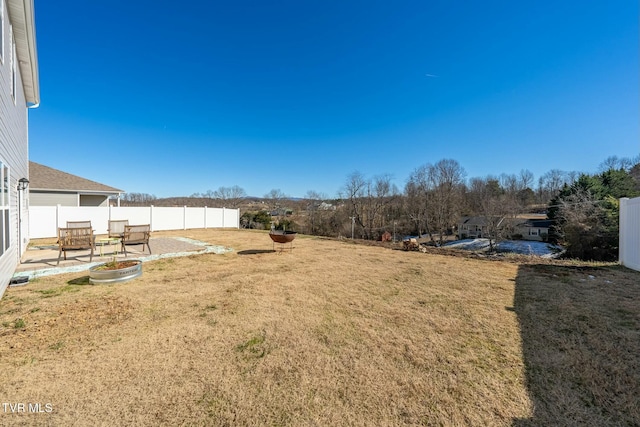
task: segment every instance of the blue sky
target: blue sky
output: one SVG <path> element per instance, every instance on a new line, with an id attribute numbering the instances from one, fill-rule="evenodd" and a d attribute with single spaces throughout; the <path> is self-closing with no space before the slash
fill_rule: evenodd
<path id="1" fill-rule="evenodd" d="M 296 198 L 311 190 L 335 197 L 351 173 L 357 170 L 368 177 L 389 174 L 401 190 L 412 170 L 447 157 L 458 161 L 470 177 L 530 170 L 537 178 L 551 169 L 594 172 L 607 156 L 632 157 L 640 153 L 638 0 L 534 2 L 494 1 L 280 1 L 188 2 L 132 0 L 105 2 L 35 0 L 41 98 L 41 107 L 30 111 L 30 157 L 33 161 L 131 192 L 154 194 L 158 197 L 183 196 L 238 184 L 251 196 L 262 196 L 274 188 Z"/>

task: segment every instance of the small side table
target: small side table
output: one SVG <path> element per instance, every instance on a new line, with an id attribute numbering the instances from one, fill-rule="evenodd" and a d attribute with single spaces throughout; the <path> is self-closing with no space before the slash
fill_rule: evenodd
<path id="1" fill-rule="evenodd" d="M 107 245 L 112 246 L 113 250 L 112 251 L 113 256 L 118 254 L 118 246 L 120 243 L 120 239 L 118 238 L 101 238 L 96 240 L 99 243 L 100 247 L 100 257 L 104 257 L 103 249 L 105 245 Z"/>

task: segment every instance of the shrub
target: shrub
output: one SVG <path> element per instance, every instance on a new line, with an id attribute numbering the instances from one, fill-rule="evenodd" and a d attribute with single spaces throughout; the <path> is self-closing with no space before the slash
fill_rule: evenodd
<path id="1" fill-rule="evenodd" d="M 286 219 L 281 219 L 277 224 L 274 229 L 281 230 L 296 231 L 298 226 L 294 221 Z"/>
<path id="2" fill-rule="evenodd" d="M 240 223 L 243 228 L 258 229 L 269 229 L 271 224 L 271 217 L 268 212 L 264 211 L 260 211 L 256 212 L 244 212 L 240 219 Z"/>
<path id="3" fill-rule="evenodd" d="M 255 214 L 253 221 L 258 224 L 262 224 L 262 228 L 265 229 L 269 229 L 272 221 L 272 219 L 270 215 L 267 211 L 260 211 Z M 259 228 L 261 227 L 257 227 L 255 228 Z"/>

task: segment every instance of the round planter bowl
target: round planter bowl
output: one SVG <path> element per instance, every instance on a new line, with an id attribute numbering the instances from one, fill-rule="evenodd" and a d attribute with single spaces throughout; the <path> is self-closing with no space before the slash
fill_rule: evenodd
<path id="1" fill-rule="evenodd" d="M 133 279 L 142 275 L 142 261 L 138 260 L 131 260 L 131 262 L 135 262 L 135 265 L 114 270 L 108 270 L 100 269 L 104 264 L 97 265 L 89 269 L 90 283 L 95 284 L 106 284 L 124 282 Z"/>

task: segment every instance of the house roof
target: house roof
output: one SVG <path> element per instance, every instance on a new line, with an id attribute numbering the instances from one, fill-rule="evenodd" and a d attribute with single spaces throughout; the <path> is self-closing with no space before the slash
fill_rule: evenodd
<path id="1" fill-rule="evenodd" d="M 35 31 L 34 0 L 7 0 L 8 11 L 10 20 L 13 30 L 13 36 L 16 46 L 16 52 L 18 60 L 26 102 L 33 107 L 37 107 L 40 101 L 38 64 Z"/>
<path id="2" fill-rule="evenodd" d="M 31 161 L 29 163 L 29 186 L 31 190 L 66 191 L 111 194 L 123 193 L 125 191 L 112 187 L 71 174 Z"/>

